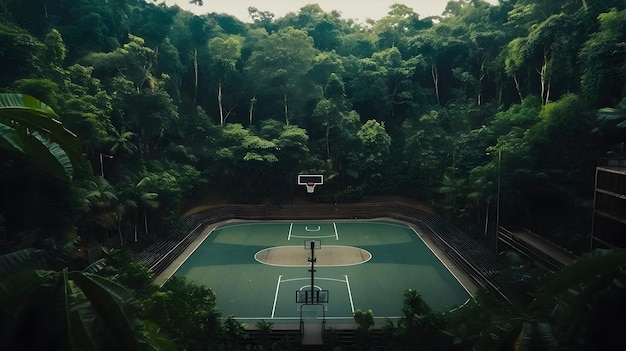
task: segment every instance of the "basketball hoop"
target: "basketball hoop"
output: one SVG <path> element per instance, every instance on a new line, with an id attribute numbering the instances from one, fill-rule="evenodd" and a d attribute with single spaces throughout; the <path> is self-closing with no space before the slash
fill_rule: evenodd
<path id="1" fill-rule="evenodd" d="M 307 190 L 307 193 L 313 193 L 316 185 L 322 185 L 324 182 L 323 177 L 324 179 L 323 175 L 298 175 L 298 177 L 297 181 L 298 185 L 302 185 L 306 186 Z"/>

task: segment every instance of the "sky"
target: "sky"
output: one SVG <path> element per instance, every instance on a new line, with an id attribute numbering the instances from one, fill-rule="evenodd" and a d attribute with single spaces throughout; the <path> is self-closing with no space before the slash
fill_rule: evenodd
<path id="1" fill-rule="evenodd" d="M 247 7 L 255 7 L 260 11 L 268 11 L 274 14 L 276 19 L 282 17 L 289 12 L 298 12 L 300 8 L 308 4 L 315 3 L 319 4 L 323 11 L 328 12 L 335 10 L 339 11 L 343 19 L 353 19 L 364 24 L 366 19 L 378 20 L 387 14 L 391 5 L 397 3 L 403 4 L 409 7 L 422 18 L 435 15 L 441 15 L 449 0 L 204 0 L 204 6 L 191 5 L 188 0 L 162 0 L 169 6 L 176 4 L 183 9 L 190 11 L 198 15 L 206 14 L 210 12 L 225 13 L 233 16 L 244 22 L 250 22 Z M 497 4 L 498 0 L 486 0 L 493 5 Z"/>

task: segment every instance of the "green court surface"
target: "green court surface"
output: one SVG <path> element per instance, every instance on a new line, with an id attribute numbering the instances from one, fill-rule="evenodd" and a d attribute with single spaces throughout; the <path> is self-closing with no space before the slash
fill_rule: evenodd
<path id="1" fill-rule="evenodd" d="M 321 221 L 265 222 L 236 222 L 217 227 L 208 236 L 174 273 L 210 287 L 215 291 L 219 309 L 225 317 L 231 315 L 243 322 L 252 323 L 262 320 L 278 323 L 297 323 L 300 318 L 300 304 L 296 303 L 296 291 L 310 290 L 311 278 L 309 258 L 312 252 L 303 245 L 307 239 L 321 241 L 321 249 L 316 251 L 314 290 L 328 290 L 329 300 L 324 314 L 328 322 L 352 322 L 355 309 L 373 310 L 375 318 L 399 318 L 403 302 L 403 291 L 410 288 L 418 290 L 426 302 L 436 311 L 444 311 L 462 305 L 471 297 L 469 293 L 411 227 L 400 223 L 383 221 Z M 357 262 L 329 265 L 323 262 L 322 251 L 333 252 L 333 248 L 360 248 L 352 251 L 371 253 Z M 298 256 L 290 262 L 277 264 L 258 259 L 267 249 L 296 247 Z M 308 309 L 321 311 L 322 306 L 304 306 Z M 320 318 L 321 312 L 306 312 L 305 315 L 317 314 Z"/>

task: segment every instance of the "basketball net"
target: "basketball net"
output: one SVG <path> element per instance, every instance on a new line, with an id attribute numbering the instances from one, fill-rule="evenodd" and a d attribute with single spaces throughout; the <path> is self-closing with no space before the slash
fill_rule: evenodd
<path id="1" fill-rule="evenodd" d="M 312 193 L 314 192 L 315 184 L 312 182 L 307 182 L 306 185 L 307 189 L 307 193 Z"/>

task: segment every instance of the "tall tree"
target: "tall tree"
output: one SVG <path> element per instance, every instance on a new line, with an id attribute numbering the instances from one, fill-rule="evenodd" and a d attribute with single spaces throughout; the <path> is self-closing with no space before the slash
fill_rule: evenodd
<path id="1" fill-rule="evenodd" d="M 600 30 L 590 35 L 579 54 L 582 65 L 582 73 L 581 80 L 582 90 L 586 96 L 596 103 L 598 107 L 604 107 L 615 106 L 622 97 L 626 75 L 626 49 L 621 43 L 625 41 L 626 9 L 619 10 L 613 9 L 608 12 L 600 14 L 598 18 L 600 25 Z"/>
<path id="2" fill-rule="evenodd" d="M 231 36 L 225 40 L 219 37 L 215 37 L 209 41 L 208 46 L 212 60 L 212 72 L 217 81 L 217 97 L 220 121 L 220 125 L 224 124 L 226 119 L 231 111 L 225 113 L 223 103 L 223 86 L 229 75 L 236 72 L 236 65 L 241 57 L 242 44 L 238 38 Z"/>
<path id="3" fill-rule="evenodd" d="M 357 133 L 357 136 L 360 141 L 360 147 L 351 153 L 350 157 L 351 163 L 350 168 L 356 171 L 362 179 L 369 181 L 376 180 L 383 175 L 384 165 L 389 156 L 391 142 L 391 138 L 387 133 L 385 129 L 385 123 L 374 120 L 369 120 L 363 124 Z"/>
<path id="4" fill-rule="evenodd" d="M 295 113 L 300 113 L 303 106 L 303 99 L 311 94 L 305 91 L 310 87 L 305 78 L 311 67 L 316 54 L 316 50 L 313 45 L 313 39 L 306 32 L 288 27 L 270 35 L 258 43 L 250 58 L 246 63 L 245 70 L 249 77 L 255 84 L 257 100 L 261 98 L 261 93 L 268 99 L 282 101 L 283 113 L 285 123 L 289 124 Z M 258 104 L 266 104 L 266 101 L 259 100 Z"/>

